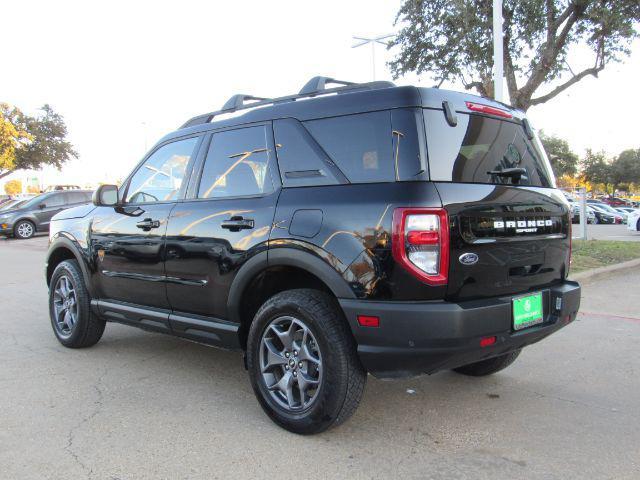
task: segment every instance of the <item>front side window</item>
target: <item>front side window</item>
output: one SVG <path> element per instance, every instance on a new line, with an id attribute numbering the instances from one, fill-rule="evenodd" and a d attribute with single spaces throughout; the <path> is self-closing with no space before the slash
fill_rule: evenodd
<path id="1" fill-rule="evenodd" d="M 164 145 L 158 149 L 144 162 L 131 179 L 127 190 L 126 203 L 141 203 L 160 202 L 176 200 L 183 182 L 187 167 L 199 139 L 196 136 Z"/>
<path id="2" fill-rule="evenodd" d="M 266 128 L 262 126 L 257 126 L 225 131 L 213 134 L 205 162 L 198 191 L 198 198 L 212 198 L 260 195 L 274 191 L 269 172 L 269 158 L 266 137 Z"/>
<path id="3" fill-rule="evenodd" d="M 62 194 L 56 194 L 48 197 L 43 203 L 44 203 L 46 207 L 51 207 L 60 206 L 64 204 L 65 204 L 65 200 Z"/>

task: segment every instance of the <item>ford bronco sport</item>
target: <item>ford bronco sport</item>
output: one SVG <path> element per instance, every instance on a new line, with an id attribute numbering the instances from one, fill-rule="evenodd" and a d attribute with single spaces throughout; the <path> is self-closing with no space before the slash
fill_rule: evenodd
<path id="1" fill-rule="evenodd" d="M 46 268 L 51 322 L 57 339 L 68 348 L 88 347 L 99 341 L 109 320 L 216 346 L 244 351 L 250 382 L 263 409 L 276 423 L 295 433 L 316 433 L 343 422 L 354 412 L 361 398 L 368 373 L 381 378 L 405 377 L 451 369 L 466 375 L 488 375 L 510 366 L 523 348 L 550 335 L 575 319 L 580 301 L 580 285 L 568 280 L 571 244 L 571 211 L 562 193 L 555 188 L 553 174 L 540 141 L 522 112 L 485 98 L 437 89 L 397 87 L 388 82 L 357 84 L 316 76 L 296 95 L 270 99 L 235 94 L 221 110 L 195 117 L 156 144 L 120 187 L 103 185 L 94 193 L 93 204 L 64 211 L 52 219 Z"/>

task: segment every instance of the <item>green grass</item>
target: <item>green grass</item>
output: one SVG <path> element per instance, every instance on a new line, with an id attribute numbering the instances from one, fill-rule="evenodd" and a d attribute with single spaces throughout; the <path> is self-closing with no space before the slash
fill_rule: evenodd
<path id="1" fill-rule="evenodd" d="M 619 263 L 638 258 L 640 258 L 640 242 L 622 241 L 594 240 L 573 240 L 571 272 L 574 273 L 585 270 Z"/>

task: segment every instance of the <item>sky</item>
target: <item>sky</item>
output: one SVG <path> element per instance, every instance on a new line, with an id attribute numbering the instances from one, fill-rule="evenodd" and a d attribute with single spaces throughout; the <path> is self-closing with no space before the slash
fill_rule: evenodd
<path id="1" fill-rule="evenodd" d="M 393 24 L 401 1 L 367 0 L 309 2 L 299 1 L 127 1 L 93 2 L 23 0 L 3 3 L 1 26 L 5 46 L 0 77 L 0 99 L 33 114 L 46 102 L 65 118 L 71 140 L 80 156 L 66 165 L 60 173 L 49 167 L 41 174 L 41 182 L 86 185 L 123 179 L 154 143 L 193 115 L 219 109 L 232 94 L 243 93 L 271 97 L 296 93 L 311 76 L 322 75 L 353 81 L 370 81 L 373 75 L 370 45 L 352 49 L 353 36 L 377 36 L 397 31 Z M 528 113 L 535 127 L 567 139 L 573 149 L 581 155 L 587 147 L 615 154 L 624 149 L 640 147 L 636 109 L 640 104 L 637 96 L 640 73 L 640 42 L 634 43 L 632 56 L 623 64 L 610 65 L 597 79 L 587 78 L 548 103 L 531 108 Z M 392 80 L 387 64 L 395 53 L 379 45 L 376 51 L 376 80 Z M 399 85 L 432 86 L 434 82 L 426 75 L 410 75 L 394 80 Z M 591 61 L 588 52 L 576 51 L 574 69 L 582 62 Z M 462 85 L 445 83 L 442 87 L 462 91 Z M 22 172 L 8 178 L 22 178 Z"/>

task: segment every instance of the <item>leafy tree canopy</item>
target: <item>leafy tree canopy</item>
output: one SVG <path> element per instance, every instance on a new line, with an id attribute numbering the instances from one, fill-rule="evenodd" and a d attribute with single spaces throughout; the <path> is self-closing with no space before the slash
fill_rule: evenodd
<path id="1" fill-rule="evenodd" d="M 66 162 L 72 158 L 77 158 L 77 154 L 70 142 L 66 141 L 67 129 L 62 116 L 54 112 L 50 105 L 44 105 L 41 110 L 42 114 L 36 117 L 26 115 L 16 108 L 3 103 L 0 106 L 0 179 L 19 169 L 38 169 L 45 165 L 50 165 L 60 168 Z"/>
<path id="2" fill-rule="evenodd" d="M 554 173 L 557 178 L 567 175 L 576 175 L 579 159 L 578 155 L 571 150 L 567 141 L 556 136 L 547 136 L 541 130 L 540 135 L 540 139 L 550 160 Z"/>
<path id="3" fill-rule="evenodd" d="M 619 61 L 629 55 L 630 42 L 638 36 L 637 27 L 640 17 L 640 1 L 634 0 L 503 0 L 504 68 L 511 104 L 526 111 L 531 106 L 546 102 L 587 76 L 596 76 L 611 62 Z M 390 65 L 395 78 L 407 72 L 430 72 L 440 84 L 446 81 L 461 80 L 467 89 L 475 88 L 482 96 L 493 97 L 492 67 L 493 63 L 492 0 L 404 0 L 396 19 L 403 27 L 391 45 L 400 47 L 400 52 Z M 570 48 L 575 46 L 592 51 L 593 63 L 586 68 L 574 72 L 571 68 Z M 540 87 L 549 85 L 548 93 L 538 94 Z"/>

